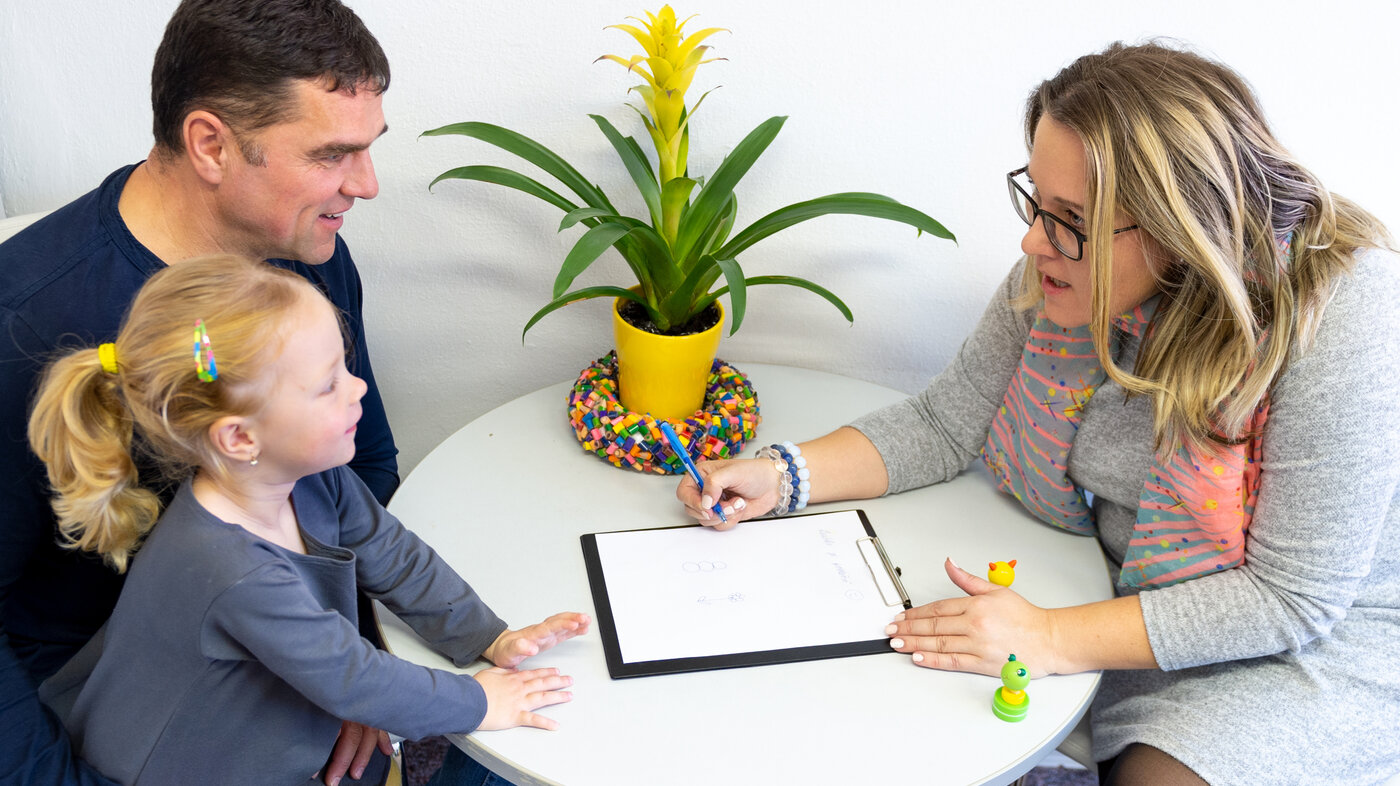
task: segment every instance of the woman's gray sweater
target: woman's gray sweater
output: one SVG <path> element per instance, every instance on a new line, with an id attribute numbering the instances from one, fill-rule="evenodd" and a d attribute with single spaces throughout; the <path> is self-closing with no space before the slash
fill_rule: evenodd
<path id="1" fill-rule="evenodd" d="M 1139 594 L 1150 645 L 1161 670 L 1107 671 L 1093 707 L 1094 756 L 1104 761 L 1134 742 L 1150 744 L 1174 755 L 1211 783 L 1374 783 L 1400 771 L 1400 536 L 1395 502 L 1400 465 L 1400 266 L 1391 252 L 1358 253 L 1353 274 L 1343 277 L 1325 311 L 1314 345 L 1295 356 L 1275 387 L 1264 437 L 1261 487 L 1241 567 Z M 1023 269 L 1017 264 L 950 365 L 921 394 L 861 418 L 853 424 L 875 444 L 887 466 L 890 493 L 951 479 L 976 459 L 1017 365 L 1034 315 L 1009 306 Z M 1135 523 L 1139 498 L 1152 461 L 1152 411 L 1146 398 L 1125 399 L 1122 388 L 1108 380 L 1090 400 L 1069 457 L 1069 474 L 1077 485 L 1092 493 L 1102 547 L 1115 566 L 1120 566 Z M 1138 346 L 1127 342 L 1116 362 L 1131 370 Z"/>

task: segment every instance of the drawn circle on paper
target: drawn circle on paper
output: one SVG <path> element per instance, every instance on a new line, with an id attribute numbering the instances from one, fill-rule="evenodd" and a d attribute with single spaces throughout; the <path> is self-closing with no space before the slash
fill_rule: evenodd
<path id="1" fill-rule="evenodd" d="M 845 597 L 849 600 L 854 601 L 858 601 L 862 600 L 864 596 L 863 593 L 855 589 L 850 589 L 845 592 Z"/>
<path id="2" fill-rule="evenodd" d="M 682 564 L 682 568 L 685 572 L 694 573 L 722 571 L 727 569 L 727 564 L 721 561 L 687 561 Z"/>

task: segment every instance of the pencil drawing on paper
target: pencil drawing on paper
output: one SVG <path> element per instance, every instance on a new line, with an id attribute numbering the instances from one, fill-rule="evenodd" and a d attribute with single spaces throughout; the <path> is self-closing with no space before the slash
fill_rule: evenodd
<path id="1" fill-rule="evenodd" d="M 723 597 L 715 597 L 703 595 L 697 599 L 697 603 L 701 605 L 712 605 L 725 602 L 730 603 L 740 603 L 744 601 L 746 597 L 741 593 L 735 592 Z"/>
<path id="2" fill-rule="evenodd" d="M 689 573 L 709 573 L 726 570 L 728 566 L 726 563 L 717 561 L 687 561 L 682 564 L 682 571 Z"/>

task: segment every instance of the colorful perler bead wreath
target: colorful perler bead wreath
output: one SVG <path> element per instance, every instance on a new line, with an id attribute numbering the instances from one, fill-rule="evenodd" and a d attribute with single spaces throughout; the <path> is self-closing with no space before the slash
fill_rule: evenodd
<path id="1" fill-rule="evenodd" d="M 583 448 L 616 466 L 660 474 L 680 474 L 685 471 L 682 463 L 665 444 L 654 416 L 627 411 L 619 401 L 616 353 L 612 352 L 585 368 L 568 394 L 569 420 Z M 713 361 L 702 409 L 681 421 L 668 420 L 687 445 L 692 460 L 736 457 L 754 434 L 761 417 L 756 395 L 747 378 L 738 370 L 718 358 Z"/>

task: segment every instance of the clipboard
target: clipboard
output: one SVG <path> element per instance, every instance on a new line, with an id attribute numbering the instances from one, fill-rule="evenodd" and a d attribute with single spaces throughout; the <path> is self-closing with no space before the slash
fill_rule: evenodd
<path id="1" fill-rule="evenodd" d="M 912 607 L 899 576 L 862 509 L 753 520 L 725 533 L 699 525 L 585 534 L 580 539 L 609 674 L 616 679 L 894 652 L 883 629 L 899 610 Z"/>

